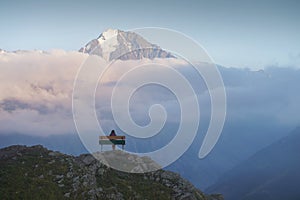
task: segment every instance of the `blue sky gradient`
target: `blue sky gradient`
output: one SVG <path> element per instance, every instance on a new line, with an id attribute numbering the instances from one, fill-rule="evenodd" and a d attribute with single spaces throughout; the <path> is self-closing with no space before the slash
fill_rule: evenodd
<path id="1" fill-rule="evenodd" d="M 300 1 L 292 0 L 288 1 L 268 0 L 260 1 L 256 0 L 252 1 L 208 1 L 204 0 L 186 1 L 169 0 L 165 1 L 98 1 L 94 0 L 84 1 L 60 1 L 56 0 L 50 1 L 36 1 L 32 0 L 24 1 L 11 0 L 13 1 L 1 1 L 0 12 L 0 48 L 11 51 L 21 49 L 36 49 L 47 50 L 54 49 L 77 50 L 82 46 L 108 28 L 115 28 L 126 30 L 141 27 L 161 27 L 173 29 L 184 33 L 193 38 L 205 48 L 216 63 L 230 67 L 246 67 L 257 69 L 272 65 L 300 67 L 300 42 L 299 38 L 300 32 Z"/>

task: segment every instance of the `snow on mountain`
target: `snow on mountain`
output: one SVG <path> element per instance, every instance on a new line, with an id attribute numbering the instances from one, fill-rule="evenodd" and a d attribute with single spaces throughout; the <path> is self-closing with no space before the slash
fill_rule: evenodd
<path id="1" fill-rule="evenodd" d="M 92 40 L 79 50 L 81 52 L 101 56 L 104 60 L 110 61 L 115 59 L 126 60 L 135 60 L 145 58 L 153 59 L 154 58 L 174 58 L 174 56 L 167 52 L 161 49 L 159 46 L 152 44 L 139 35 L 133 32 L 127 32 L 116 29 L 108 29 L 100 35 L 97 39 Z"/>

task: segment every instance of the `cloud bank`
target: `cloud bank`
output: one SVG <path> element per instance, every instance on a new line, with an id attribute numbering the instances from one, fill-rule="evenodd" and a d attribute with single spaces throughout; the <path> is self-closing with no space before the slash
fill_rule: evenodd
<path id="1" fill-rule="evenodd" d="M 72 93 L 74 81 L 78 70 L 88 55 L 76 52 L 67 52 L 60 50 L 55 50 L 48 52 L 34 51 L 6 52 L 0 52 L 0 134 L 18 133 L 32 135 L 44 136 L 71 133 L 76 133 L 72 113 Z M 300 70 L 295 68 L 288 68 L 270 67 L 260 71 L 252 71 L 245 69 L 240 69 L 219 67 L 221 73 L 225 83 L 228 100 L 228 105 L 227 123 L 244 123 L 262 120 L 266 123 L 292 127 L 300 124 L 300 93 Z M 113 87 L 118 79 L 127 71 L 140 64 L 154 63 L 162 65 L 172 65 L 189 80 L 197 94 L 200 103 L 200 107 L 203 121 L 210 119 L 210 107 L 209 95 L 203 81 L 187 63 L 176 60 L 157 60 L 153 61 L 124 61 L 115 63 L 106 74 L 96 92 L 96 107 L 99 119 L 108 129 L 115 126 L 110 107 L 110 98 Z M 156 103 L 162 104 L 168 112 L 168 121 L 176 124 L 180 119 L 180 112 L 179 105 L 174 95 L 165 88 L 154 86 L 146 86 L 141 88 L 134 94 L 130 103 L 130 110 L 133 118 L 137 124 L 146 125 L 149 121 L 148 110 L 150 106 Z M 124 83 L 123 87 L 131 87 Z M 142 78 L 148 74 L 141 74 Z"/>
<path id="2" fill-rule="evenodd" d="M 67 52 L 59 50 L 55 50 L 50 52 L 30 51 L 10 53 L 6 52 L 0 54 L 0 78 L 1 82 L 0 87 L 0 133 L 17 133 L 35 135 L 42 135 L 69 133 L 75 130 L 72 119 L 71 102 L 71 97 L 74 78 L 78 69 L 86 55 L 75 52 Z"/>

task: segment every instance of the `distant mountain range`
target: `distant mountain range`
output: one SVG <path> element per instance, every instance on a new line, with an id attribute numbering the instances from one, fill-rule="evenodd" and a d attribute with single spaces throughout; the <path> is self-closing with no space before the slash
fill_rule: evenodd
<path id="1" fill-rule="evenodd" d="M 290 200 L 299 200 L 300 196 L 300 192 L 299 188 L 300 182 L 300 158 L 299 154 L 300 150 L 300 128 L 298 128 L 286 137 L 272 144 L 260 151 L 244 162 L 235 167 L 229 172 L 224 175 L 217 183 L 205 191 L 208 192 L 219 192 L 224 194 L 225 199 L 234 200 L 281 200 L 285 199 Z"/>
<path id="2" fill-rule="evenodd" d="M 79 50 L 81 52 L 99 56 L 108 61 L 111 61 L 115 59 L 126 60 L 135 60 L 145 58 L 151 59 L 158 58 L 174 58 L 174 56 L 167 52 L 163 50 L 158 46 L 149 42 L 139 35 L 133 32 L 127 32 L 116 29 L 108 29 L 100 34 L 98 38 L 92 40 Z"/>

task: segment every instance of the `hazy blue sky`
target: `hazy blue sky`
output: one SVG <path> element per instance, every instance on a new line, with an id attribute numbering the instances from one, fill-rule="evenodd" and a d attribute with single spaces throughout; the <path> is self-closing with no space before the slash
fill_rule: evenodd
<path id="1" fill-rule="evenodd" d="M 7 50 L 28 49 L 41 49 L 45 50 L 54 49 L 76 50 L 108 28 L 116 28 L 125 30 L 134 28 L 151 26 L 168 28 L 183 32 L 191 37 L 204 46 L 213 59 L 218 63 L 226 66 L 241 67 L 261 68 L 267 65 L 294 66 L 300 66 L 300 1 L 255 0 L 251 1 L 200 1 L 148 1 L 98 1 L 62 1 L 58 0 L 46 1 L 15 1 L 1 1 L 0 8 L 0 48 Z"/>

